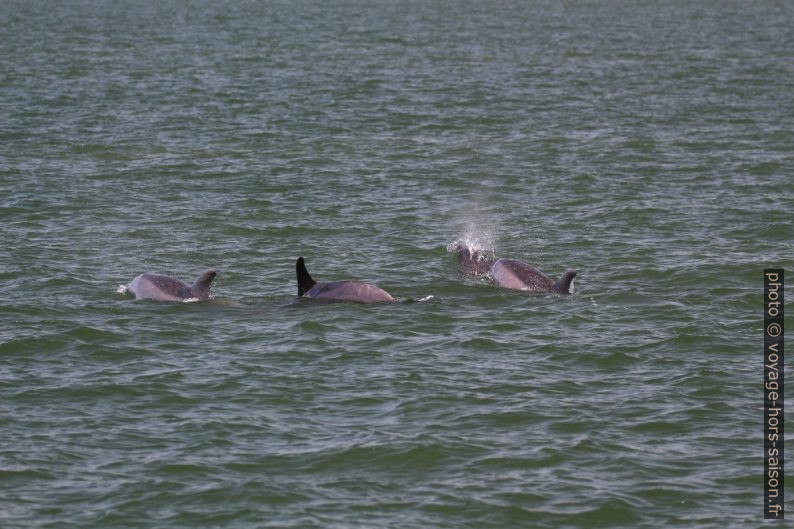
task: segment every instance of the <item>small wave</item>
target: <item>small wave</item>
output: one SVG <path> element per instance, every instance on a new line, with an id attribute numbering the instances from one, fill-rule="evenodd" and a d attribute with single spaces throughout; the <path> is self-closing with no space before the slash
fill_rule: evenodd
<path id="1" fill-rule="evenodd" d="M 416 303 L 423 303 L 436 302 L 437 298 L 433 295 L 428 295 L 421 298 L 409 298 L 401 299 L 400 301 L 407 304 Z"/>
<path id="2" fill-rule="evenodd" d="M 190 297 L 192 298 L 187 298 L 182 300 L 183 303 L 192 303 L 200 301 L 200 299 L 196 297 Z"/>
<path id="3" fill-rule="evenodd" d="M 125 295 L 130 293 L 130 290 L 128 284 L 122 284 L 123 285 L 119 285 L 116 291 L 119 294 L 125 294 Z"/>

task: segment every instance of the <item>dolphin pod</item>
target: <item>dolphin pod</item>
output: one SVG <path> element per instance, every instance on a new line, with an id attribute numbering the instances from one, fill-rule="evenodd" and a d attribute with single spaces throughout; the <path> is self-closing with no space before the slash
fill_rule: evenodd
<path id="1" fill-rule="evenodd" d="M 469 275 L 490 277 L 498 285 L 506 288 L 532 292 L 547 292 L 563 294 L 573 293 L 573 283 L 577 270 L 569 269 L 556 282 L 536 268 L 522 261 L 516 259 L 502 258 L 496 259 L 480 251 L 463 244 L 458 243 L 454 248 L 460 260 L 463 271 Z"/>
<path id="2" fill-rule="evenodd" d="M 505 258 L 495 259 L 490 255 L 462 243 L 458 243 L 453 247 L 465 274 L 477 277 L 485 277 L 501 287 L 530 292 L 568 294 L 573 293 L 573 285 L 577 270 L 569 269 L 556 282 L 536 268 L 520 260 Z M 316 282 L 309 273 L 303 257 L 299 257 L 296 262 L 298 296 L 320 300 L 352 302 L 366 304 L 396 301 L 389 293 L 373 284 L 351 281 Z M 208 269 L 199 276 L 192 285 L 170 276 L 148 273 L 139 274 L 125 287 L 136 299 L 149 299 L 163 301 L 209 300 L 211 285 L 217 274 L 214 269 Z"/>

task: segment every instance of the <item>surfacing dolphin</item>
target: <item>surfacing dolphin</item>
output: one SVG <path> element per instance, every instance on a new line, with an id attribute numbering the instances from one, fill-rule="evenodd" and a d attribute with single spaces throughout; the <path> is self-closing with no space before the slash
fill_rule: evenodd
<path id="1" fill-rule="evenodd" d="M 351 281 L 317 282 L 311 277 L 306 268 L 303 257 L 299 257 L 296 262 L 296 270 L 298 286 L 298 295 L 314 299 L 318 299 L 364 303 L 393 302 L 394 298 L 387 292 L 374 285 L 365 283 Z"/>
<path id="2" fill-rule="evenodd" d="M 566 294 L 573 293 L 573 284 L 576 274 L 576 270 L 572 269 L 567 270 L 557 282 L 553 280 L 536 268 L 520 260 L 504 258 L 496 259 L 480 251 L 458 242 L 454 247 L 460 260 L 463 271 L 468 274 L 478 276 L 489 276 L 498 285 L 507 288 L 533 292 L 548 292 Z"/>
<path id="3" fill-rule="evenodd" d="M 128 286 L 128 290 L 138 299 L 149 299 L 165 301 L 205 300 L 209 298 L 211 285 L 218 272 L 213 269 L 208 269 L 200 275 L 192 285 L 172 277 L 158 274 L 144 273 L 133 279 Z"/>

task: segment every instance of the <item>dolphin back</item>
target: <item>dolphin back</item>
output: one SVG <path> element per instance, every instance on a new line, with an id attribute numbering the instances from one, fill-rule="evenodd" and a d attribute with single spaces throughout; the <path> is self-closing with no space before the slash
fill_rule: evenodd
<path id="1" fill-rule="evenodd" d="M 151 299 L 163 301 L 179 301 L 195 297 L 194 293 L 191 287 L 182 281 L 169 276 L 148 273 L 144 273 L 136 277 L 128 286 L 130 292 L 138 299 Z"/>
<path id="2" fill-rule="evenodd" d="M 550 292 L 562 294 L 568 294 L 573 293 L 573 281 L 577 274 L 576 270 L 570 269 L 564 273 L 556 283 L 545 274 L 536 268 L 520 260 L 501 258 L 495 262 L 492 268 L 493 280 L 503 287 L 533 292 Z"/>
<path id="3" fill-rule="evenodd" d="M 314 299 L 323 299 L 337 301 L 344 301 L 360 303 L 370 303 L 393 302 L 394 298 L 389 293 L 378 287 L 372 284 L 350 281 L 337 281 L 335 282 L 325 282 L 317 283 L 307 292 L 307 296 Z"/>
<path id="4" fill-rule="evenodd" d="M 552 280 L 542 272 L 536 268 L 522 261 L 516 259 L 500 258 L 494 264 L 491 269 L 492 276 L 495 282 L 504 287 L 514 289 L 539 292 L 550 291 L 554 284 Z"/>
<path id="5" fill-rule="evenodd" d="M 374 285 L 352 281 L 316 282 L 307 271 L 303 257 L 299 257 L 296 262 L 296 271 L 298 286 L 298 295 L 316 299 L 322 299 L 332 301 L 345 301 L 361 303 L 373 303 L 394 301 L 393 297 L 385 291 Z"/>

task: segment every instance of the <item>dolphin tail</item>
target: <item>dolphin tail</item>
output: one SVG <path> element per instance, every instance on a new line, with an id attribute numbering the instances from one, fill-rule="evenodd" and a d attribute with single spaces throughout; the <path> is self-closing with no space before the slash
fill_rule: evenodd
<path id="1" fill-rule="evenodd" d="M 577 273 L 576 270 L 570 269 L 565 272 L 557 282 L 553 286 L 551 291 L 564 294 L 572 294 L 574 285 L 573 286 L 574 279 Z"/>
<path id="2" fill-rule="evenodd" d="M 296 270 L 298 286 L 298 295 L 302 296 L 312 288 L 316 283 L 307 271 L 303 257 L 299 257 L 296 262 Z"/>
<path id="3" fill-rule="evenodd" d="M 194 283 L 192 287 L 195 293 L 196 293 L 203 297 L 208 297 L 212 283 L 217 274 L 216 270 L 212 269 L 208 269 L 199 276 Z"/>

